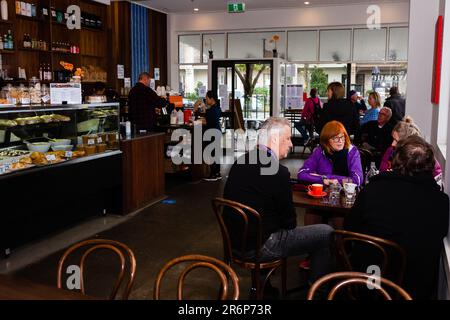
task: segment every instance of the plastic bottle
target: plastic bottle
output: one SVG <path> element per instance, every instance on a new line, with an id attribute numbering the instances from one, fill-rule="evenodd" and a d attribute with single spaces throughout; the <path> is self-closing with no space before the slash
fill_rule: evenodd
<path id="1" fill-rule="evenodd" d="M 379 172 L 377 168 L 376 167 L 375 162 L 371 162 L 371 165 L 369 171 L 368 171 L 366 176 L 365 183 L 368 184 L 371 178 L 374 176 L 378 175 Z"/>
<path id="2" fill-rule="evenodd" d="M 1 0 L 1 5 L 0 3 L 1 9 L 1 16 L 2 20 L 8 20 L 8 5 L 6 0 Z"/>
<path id="3" fill-rule="evenodd" d="M 184 124 L 184 114 L 181 110 L 180 108 L 179 111 L 177 113 L 178 120 L 178 124 Z"/>
<path id="4" fill-rule="evenodd" d="M 178 116 L 176 111 L 174 110 L 176 109 L 174 109 L 171 114 L 170 117 L 170 124 L 172 125 L 176 125 L 177 123 Z"/>

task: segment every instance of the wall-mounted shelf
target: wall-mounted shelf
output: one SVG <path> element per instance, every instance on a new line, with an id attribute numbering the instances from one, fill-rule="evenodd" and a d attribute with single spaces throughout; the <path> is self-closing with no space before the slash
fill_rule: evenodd
<path id="1" fill-rule="evenodd" d="M 14 54 L 15 52 L 15 50 L 0 50 L 0 54 Z"/>
<path id="2" fill-rule="evenodd" d="M 46 53 L 50 53 L 50 51 L 48 50 L 35 49 L 29 48 L 24 48 L 22 47 L 18 49 L 21 51 L 33 52 Z"/>
<path id="3" fill-rule="evenodd" d="M 47 20 L 40 18 L 36 17 L 32 17 L 21 15 L 16 14 L 16 18 L 20 19 L 25 20 L 36 22 L 49 22 L 49 20 Z"/>

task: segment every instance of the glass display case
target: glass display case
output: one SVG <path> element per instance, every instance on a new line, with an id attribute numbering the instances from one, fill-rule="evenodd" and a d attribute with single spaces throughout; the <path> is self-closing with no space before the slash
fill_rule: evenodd
<path id="1" fill-rule="evenodd" d="M 6 107 L 0 108 L 0 174 L 4 175 L 18 170 L 29 169 L 38 166 L 53 164 L 110 152 L 119 149 L 119 103 L 103 103 L 100 104 L 62 105 Z"/>

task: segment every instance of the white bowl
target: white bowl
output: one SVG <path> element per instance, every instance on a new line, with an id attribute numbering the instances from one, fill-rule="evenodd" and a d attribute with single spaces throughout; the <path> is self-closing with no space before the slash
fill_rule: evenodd
<path id="1" fill-rule="evenodd" d="M 37 142 L 35 143 L 27 143 L 27 146 L 28 150 L 35 152 L 39 152 L 43 153 L 47 152 L 50 148 L 51 144 L 46 142 Z"/>
<path id="2" fill-rule="evenodd" d="M 73 145 L 53 145 L 52 148 L 53 151 L 61 151 L 59 150 L 66 151 L 71 151 L 73 149 Z"/>
<path id="3" fill-rule="evenodd" d="M 51 141 L 51 145 L 52 147 L 55 146 L 69 145 L 71 144 L 71 140 L 69 139 L 56 139 L 53 141 Z"/>

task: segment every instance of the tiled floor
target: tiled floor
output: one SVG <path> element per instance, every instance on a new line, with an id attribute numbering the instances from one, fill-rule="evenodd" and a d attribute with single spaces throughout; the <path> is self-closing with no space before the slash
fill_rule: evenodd
<path id="1" fill-rule="evenodd" d="M 219 182 L 191 182 L 182 176 L 167 176 L 167 195 L 177 203 L 171 204 L 159 203 L 133 216 L 110 216 L 91 219 L 59 233 L 15 250 L 9 259 L 0 260 L 0 273 L 15 274 L 42 283 L 52 285 L 56 284 L 56 266 L 64 248 L 83 239 L 96 237 L 112 239 L 125 243 L 135 252 L 138 265 L 137 275 L 130 299 L 151 299 L 153 294 L 153 283 L 160 268 L 168 261 L 178 256 L 193 253 L 204 254 L 220 258 L 222 257 L 222 242 L 219 228 L 211 207 L 211 198 L 222 195 L 229 165 L 222 168 L 223 180 Z M 117 262 L 113 256 L 101 255 L 90 258 L 86 280 L 88 293 L 98 297 L 107 297 L 111 284 L 112 276 L 116 270 Z M 215 298 L 217 294 L 217 283 L 212 274 L 205 275 L 205 271 L 199 270 L 193 272 L 189 279 L 203 290 L 186 290 L 185 298 Z M 289 263 L 288 275 L 290 287 L 299 285 L 304 275 L 299 272 L 297 266 L 298 259 L 291 259 Z M 175 299 L 176 278 L 174 274 L 169 274 L 168 280 L 163 283 L 162 297 Z M 250 272 L 236 268 L 240 276 L 241 298 L 247 300 L 250 281 Z M 290 170 L 294 178 L 302 160 L 293 158 L 282 161 Z M 290 298 L 301 298 L 304 293 L 290 294 Z M 299 224 L 302 224 L 302 212 L 298 211 Z M 278 274 L 274 281 L 274 286 L 279 283 Z"/>

